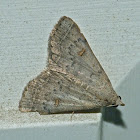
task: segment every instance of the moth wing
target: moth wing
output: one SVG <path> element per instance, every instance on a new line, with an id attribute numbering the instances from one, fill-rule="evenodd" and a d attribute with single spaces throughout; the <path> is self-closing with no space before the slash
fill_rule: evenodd
<path id="1" fill-rule="evenodd" d="M 113 89 L 110 81 L 103 69 L 102 67 L 93 53 L 87 41 L 84 36 L 81 32 L 78 26 L 73 20 L 69 18 L 64 16 L 58 22 L 55 26 L 50 35 L 48 49 L 49 50 L 48 65 L 49 68 L 54 71 L 61 72 L 74 75 L 78 82 L 79 78 L 82 82 L 81 85 L 86 85 L 85 88 L 90 90 L 91 91 L 93 96 L 98 96 L 99 99 L 103 101 L 105 100 L 107 101 L 109 105 L 114 104 L 117 99 L 117 95 Z M 102 105 L 106 106 L 106 103 Z"/>
<path id="2" fill-rule="evenodd" d="M 59 67 L 63 68 L 63 70 L 65 70 L 70 73 L 77 74 L 82 67 L 84 73 L 82 74 L 89 74 L 88 76 L 89 78 L 90 74 L 96 73 L 102 73 L 103 76 L 103 74 L 105 75 L 107 74 L 101 72 L 103 72 L 103 70 L 100 64 L 95 56 L 92 51 L 87 41 L 84 36 L 81 32 L 78 26 L 73 20 L 65 16 L 61 18 L 55 26 L 51 33 L 49 38 L 48 51 L 49 51 L 48 58 L 48 65 L 53 68 L 54 67 L 57 65 Z"/>
<path id="3" fill-rule="evenodd" d="M 58 22 L 54 28 L 51 34 L 49 39 L 48 52 L 49 52 L 48 57 L 48 67 L 46 71 L 44 71 L 36 78 L 28 83 L 23 92 L 22 97 L 19 104 L 19 109 L 26 112 L 29 111 L 37 111 L 43 113 L 59 113 L 71 111 L 83 110 L 92 109 L 104 106 L 117 105 L 124 105 L 113 89 L 111 84 L 106 74 L 98 61 L 90 48 L 90 47 L 85 38 L 76 24 L 73 20 L 67 17 L 62 17 Z"/>
<path id="4" fill-rule="evenodd" d="M 19 106 L 20 111 L 25 112 L 34 112 L 36 111 L 41 113 L 42 114 L 61 113 L 65 112 L 69 112 L 92 109 L 96 108 L 101 106 L 101 101 L 90 93 L 86 91 L 84 87 L 81 87 L 77 84 L 75 84 L 72 77 L 66 76 L 63 74 L 52 71 L 47 70 L 43 72 L 33 80 L 29 82 L 27 86 L 25 88 L 20 101 Z"/>

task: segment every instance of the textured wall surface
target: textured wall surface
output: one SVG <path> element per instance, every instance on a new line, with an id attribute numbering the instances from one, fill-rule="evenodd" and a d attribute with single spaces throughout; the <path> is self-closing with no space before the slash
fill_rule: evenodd
<path id="1" fill-rule="evenodd" d="M 6 114 L 1 115 L 1 120 L 4 120 L 5 116 L 10 116 L 11 111 L 15 110 L 15 115 L 19 116 L 18 115 L 19 111 L 16 115 L 16 110 L 18 110 L 18 103 L 21 97 L 23 89 L 28 82 L 36 76 L 44 69 L 45 69 L 47 57 L 47 45 L 49 34 L 53 27 L 60 17 L 65 15 L 71 17 L 79 26 L 82 32 L 85 36 L 95 54 L 108 75 L 114 87 L 116 87 L 119 82 L 134 66 L 140 59 L 140 15 L 139 17 L 140 9 L 140 0 L 94 0 L 84 0 L 78 1 L 70 0 L 63 0 L 59 1 L 55 0 L 50 1 L 48 0 L 1 0 L 0 5 L 0 111 Z M 16 119 L 13 119 L 13 124 L 16 124 Z M 29 119 L 29 115 L 25 121 L 25 123 Z M 90 119 L 90 115 L 86 120 Z M 12 117 L 8 119 L 12 121 Z M 5 119 L 5 124 L 7 123 Z"/>

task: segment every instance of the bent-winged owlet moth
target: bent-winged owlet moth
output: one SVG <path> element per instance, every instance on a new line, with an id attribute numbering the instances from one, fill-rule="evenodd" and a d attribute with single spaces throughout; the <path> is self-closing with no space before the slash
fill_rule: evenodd
<path id="1" fill-rule="evenodd" d="M 64 16 L 58 22 L 55 26 L 51 33 L 49 38 L 48 49 L 48 65 L 46 69 L 34 79 L 29 82 L 25 88 L 23 92 L 22 97 L 19 103 L 19 110 L 23 112 L 32 112 L 36 111 L 45 114 L 60 113 L 78 111 L 100 108 L 104 106 L 108 107 L 109 106 L 115 106 L 119 105 L 123 106 L 124 105 L 121 100 L 114 90 L 108 77 L 102 67 L 93 53 L 87 41 L 84 36 L 81 32 L 78 26 L 73 20 L 68 17 Z"/>

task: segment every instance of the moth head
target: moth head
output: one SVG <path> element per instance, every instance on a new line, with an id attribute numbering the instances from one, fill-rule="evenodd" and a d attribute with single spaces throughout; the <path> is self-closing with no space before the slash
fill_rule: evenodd
<path id="1" fill-rule="evenodd" d="M 124 106 L 126 105 L 121 101 L 121 97 L 119 96 L 117 96 L 117 98 L 114 104 L 113 102 L 111 106 L 110 104 L 108 107 L 113 106 L 111 107 Z"/>
<path id="2" fill-rule="evenodd" d="M 126 106 L 125 105 L 121 100 L 121 97 L 119 96 L 117 96 L 116 105 L 122 106 Z"/>

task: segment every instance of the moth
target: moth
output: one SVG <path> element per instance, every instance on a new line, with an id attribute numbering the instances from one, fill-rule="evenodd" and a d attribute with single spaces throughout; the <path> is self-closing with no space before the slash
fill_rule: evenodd
<path id="1" fill-rule="evenodd" d="M 93 53 L 86 39 L 80 30 L 77 24 L 69 17 L 63 16 L 54 27 L 50 35 L 48 43 L 48 64 L 46 69 L 42 72 L 34 79 L 30 81 L 24 89 L 23 94 L 22 92 L 22 97 L 19 103 L 19 110 L 22 112 L 38 112 L 41 114 L 47 114 L 60 113 L 80 111 L 100 108 L 106 106 L 104 107 L 115 106 L 124 106 L 124 104 L 121 100 L 120 96 L 118 96 L 114 90 L 108 77 L 97 59 Z"/>

